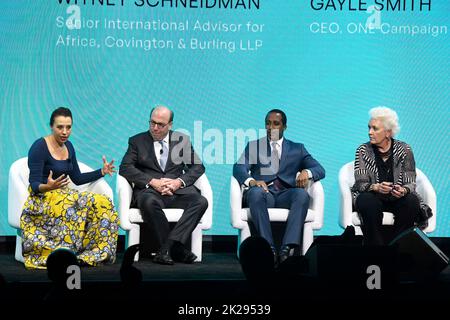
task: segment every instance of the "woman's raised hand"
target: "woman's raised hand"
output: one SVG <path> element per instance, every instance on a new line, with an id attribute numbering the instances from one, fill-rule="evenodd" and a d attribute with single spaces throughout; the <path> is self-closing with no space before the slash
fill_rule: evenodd
<path id="1" fill-rule="evenodd" d="M 47 184 L 48 190 L 54 190 L 68 185 L 70 181 L 69 182 L 69 177 L 64 174 L 55 179 L 53 179 L 53 173 L 51 169 L 47 180 Z"/>
<path id="2" fill-rule="evenodd" d="M 108 163 L 105 156 L 102 156 L 103 166 L 102 170 L 101 168 L 102 174 L 104 176 L 107 174 L 111 176 L 113 176 L 111 175 L 117 171 L 113 170 L 115 169 L 114 162 L 114 160 Z"/>

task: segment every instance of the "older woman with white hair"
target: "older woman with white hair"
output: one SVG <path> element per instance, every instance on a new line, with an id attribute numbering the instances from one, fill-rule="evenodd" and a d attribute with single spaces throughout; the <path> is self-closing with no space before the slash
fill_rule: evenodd
<path id="1" fill-rule="evenodd" d="M 395 111 L 386 107 L 377 107 L 369 110 L 370 120 L 368 126 L 369 141 L 359 146 L 356 151 L 354 172 L 355 176 L 355 183 L 352 189 L 354 205 L 362 221 L 362 230 L 364 237 L 364 245 L 382 245 L 386 244 L 381 231 L 383 215 L 383 211 L 388 211 L 394 213 L 394 236 L 409 228 L 414 226 L 415 220 L 421 209 L 421 201 L 415 190 L 416 170 L 414 157 L 411 147 L 407 144 L 393 138 L 399 131 L 398 117 Z"/>

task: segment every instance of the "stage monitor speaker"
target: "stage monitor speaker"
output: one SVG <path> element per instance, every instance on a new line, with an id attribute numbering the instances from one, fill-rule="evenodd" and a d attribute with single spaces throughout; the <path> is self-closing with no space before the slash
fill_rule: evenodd
<path id="1" fill-rule="evenodd" d="M 422 280 L 437 276 L 443 269 L 447 267 L 449 263 L 449 259 L 424 233 L 418 228 L 411 228 L 398 235 L 390 244 L 390 246 L 395 247 L 397 253 L 398 271 L 401 280 Z"/>
<path id="2" fill-rule="evenodd" d="M 321 241 L 312 245 L 306 255 L 309 267 L 309 271 L 310 275 L 317 278 L 321 283 L 330 288 L 357 289 L 367 290 L 367 280 L 370 276 L 372 267 L 376 266 L 380 272 L 381 280 L 381 288 L 386 289 L 390 288 L 395 280 L 395 248 L 387 246 L 371 247 L 365 247 L 359 244 L 343 243 L 326 243 L 326 241 Z"/>

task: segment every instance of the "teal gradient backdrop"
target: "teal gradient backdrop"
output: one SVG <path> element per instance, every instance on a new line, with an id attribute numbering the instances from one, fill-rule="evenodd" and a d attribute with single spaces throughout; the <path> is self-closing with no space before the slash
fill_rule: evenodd
<path id="1" fill-rule="evenodd" d="M 450 44 L 447 31 L 435 36 L 428 34 L 351 34 L 345 31 L 341 33 L 314 33 L 309 29 L 312 22 L 338 23 L 343 28 L 350 23 L 364 23 L 369 16 L 366 11 L 315 11 L 310 8 L 310 1 L 260 1 L 261 9 L 243 10 L 135 7 L 131 3 L 124 6 L 80 6 L 82 19 L 102 19 L 181 21 L 194 20 L 245 24 L 249 21 L 264 25 L 261 32 L 224 33 L 184 31 L 113 30 L 101 28 L 73 30 L 56 27 L 56 17 L 67 18 L 66 5 L 59 5 L 57 1 L 0 1 L 0 84 L 0 235 L 10 235 L 14 233 L 7 223 L 8 169 L 15 160 L 26 155 L 33 141 L 49 133 L 49 115 L 57 106 L 70 106 L 74 115 L 72 140 L 80 160 L 95 168 L 100 168 L 102 154 L 119 163 L 127 147 L 127 137 L 148 129 L 149 109 L 160 102 L 175 110 L 174 128 L 182 128 L 194 133 L 194 121 L 202 121 L 203 132 L 209 129 L 217 129 L 225 135 L 225 129 L 263 128 L 265 113 L 272 108 L 282 108 L 288 115 L 287 138 L 304 143 L 307 148 L 326 168 L 327 175 L 323 183 L 325 191 L 325 213 L 324 228 L 317 234 L 338 234 L 339 197 L 337 177 L 340 166 L 353 159 L 356 147 L 367 140 L 368 109 L 379 105 L 391 106 L 398 112 L 402 129 L 398 138 L 412 145 L 417 165 L 430 179 L 437 193 L 438 205 L 437 229 L 431 236 L 450 236 L 449 166 Z M 107 48 L 101 40 L 108 36 L 127 38 L 156 38 L 177 43 L 179 38 L 219 39 L 223 41 L 262 40 L 263 46 L 256 51 L 171 49 Z M 225 163 L 207 163 L 206 168 L 214 193 L 213 227 L 208 234 L 223 235 L 237 234 L 229 224 L 229 181 L 232 165 Z M 435 1 L 430 12 L 382 12 L 382 20 L 393 25 L 431 25 L 448 26 L 450 6 L 447 0 Z M 93 38 L 101 45 L 95 48 L 56 45 L 59 35 Z M 106 179 L 115 190 L 115 177 Z M 212 142 L 203 140 L 203 149 Z M 232 153 L 235 160 L 239 155 L 239 150 Z"/>

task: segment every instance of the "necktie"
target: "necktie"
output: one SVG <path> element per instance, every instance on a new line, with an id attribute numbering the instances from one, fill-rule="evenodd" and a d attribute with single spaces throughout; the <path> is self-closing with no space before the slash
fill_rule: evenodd
<path id="1" fill-rule="evenodd" d="M 160 161 L 159 161 L 161 169 L 164 171 L 165 169 L 168 157 L 168 149 L 165 142 L 163 141 L 159 141 L 160 145 L 161 143 L 161 148 Z"/>
<path id="2" fill-rule="evenodd" d="M 275 141 L 270 144 L 272 145 L 271 162 L 271 167 L 275 175 L 276 174 L 277 174 L 279 170 L 280 157 L 279 154 L 278 145 Z M 284 189 L 285 189 L 280 179 L 277 177 L 273 182 L 274 188 L 276 191 L 280 191 Z"/>
<path id="3" fill-rule="evenodd" d="M 271 145 L 272 145 L 271 160 L 271 167 L 275 175 L 276 174 L 277 174 L 279 170 L 279 164 L 280 160 L 278 148 L 278 144 L 276 142 L 272 142 Z"/>

